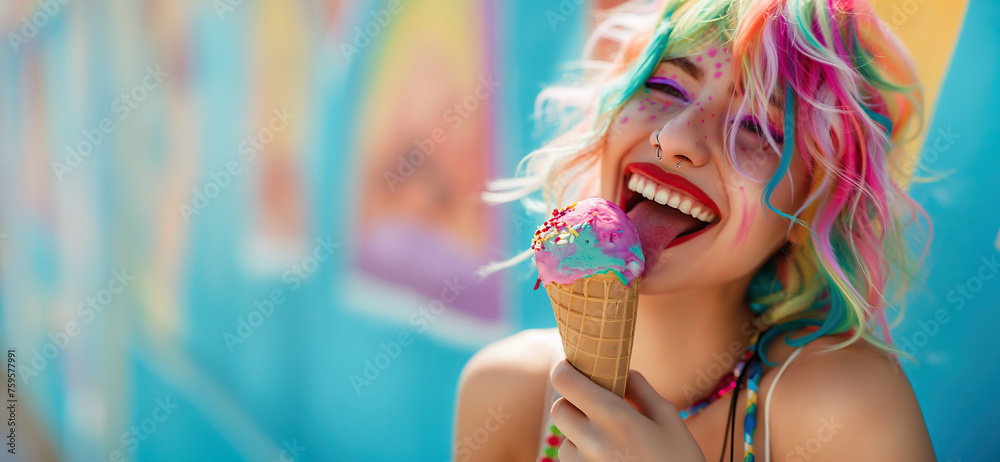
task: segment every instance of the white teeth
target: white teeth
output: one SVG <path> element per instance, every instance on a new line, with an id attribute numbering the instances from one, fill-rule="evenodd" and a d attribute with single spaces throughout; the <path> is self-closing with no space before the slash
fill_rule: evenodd
<path id="1" fill-rule="evenodd" d="M 642 192 L 643 196 L 648 199 L 653 199 L 656 193 L 656 189 L 657 189 L 655 184 L 650 182 L 646 184 Z"/>
<path id="2" fill-rule="evenodd" d="M 704 222 L 710 223 L 716 219 L 716 214 L 706 207 L 690 198 L 670 190 L 638 174 L 632 174 L 627 186 L 629 190 L 633 191 L 641 195 L 647 199 L 652 200 L 661 205 L 666 205 L 677 209 L 684 213 Z"/>
<path id="3" fill-rule="evenodd" d="M 689 199 L 685 198 L 680 204 L 678 208 L 681 211 L 686 214 L 688 214 L 691 209 L 692 203 L 693 202 Z"/>
<path id="4" fill-rule="evenodd" d="M 654 198 L 654 201 L 661 205 L 666 205 L 669 198 L 669 194 L 666 189 L 660 188 L 657 192 Z"/>

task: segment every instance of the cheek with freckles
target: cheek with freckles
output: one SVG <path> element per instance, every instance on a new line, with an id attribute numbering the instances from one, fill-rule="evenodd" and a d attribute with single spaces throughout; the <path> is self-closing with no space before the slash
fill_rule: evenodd
<path id="1" fill-rule="evenodd" d="M 763 209 L 761 204 L 767 182 L 757 182 L 749 181 L 734 172 L 729 178 L 730 182 L 726 187 L 729 200 L 731 214 L 739 213 L 739 217 L 732 216 L 734 223 L 738 222 L 733 248 L 745 247 L 748 245 L 752 248 L 765 248 L 768 252 L 774 249 L 784 241 L 789 221 L 770 210 Z M 802 202 L 809 186 L 805 170 L 798 158 L 794 158 L 790 166 L 790 174 L 785 174 L 770 196 L 770 204 L 778 210 L 791 215 L 795 213 Z"/>
<path id="2" fill-rule="evenodd" d="M 639 90 L 635 96 L 624 106 L 620 112 L 616 123 L 620 125 L 626 126 L 630 123 L 640 122 L 644 120 L 654 120 L 658 115 L 662 119 L 665 113 L 669 113 L 674 110 L 680 109 L 681 105 L 673 101 L 668 101 L 663 98 L 657 98 L 648 93 L 643 90 Z"/>
<path id="3" fill-rule="evenodd" d="M 786 220 L 769 211 L 765 212 L 761 207 L 761 199 L 763 192 L 763 186 L 748 185 L 735 187 L 729 194 L 730 226 L 736 227 L 729 245 L 729 252 L 744 252 L 759 248 L 769 250 L 779 244 L 783 237 L 784 230 L 787 224 Z M 772 203 L 780 209 L 784 208 L 781 200 L 772 196 Z"/>
<path id="4" fill-rule="evenodd" d="M 761 208 L 761 201 L 767 181 L 755 181 L 747 178 L 730 168 L 718 185 L 718 189 L 725 191 L 729 199 L 731 218 L 731 222 L 737 224 L 735 235 L 732 245 L 733 250 L 745 245 L 755 231 L 755 222 L 773 220 L 770 213 L 766 218 Z M 766 157 L 762 154 L 752 158 L 758 161 L 752 165 L 743 165 L 744 169 L 749 167 L 750 173 L 767 170 L 773 173 L 781 159 L 773 157 Z M 784 211 L 784 197 L 783 192 L 789 187 L 785 178 L 772 195 L 772 204 Z M 737 162 L 742 162 L 740 148 L 737 148 Z"/>
<path id="5" fill-rule="evenodd" d="M 724 188 L 729 196 L 730 212 L 734 218 L 738 218 L 738 227 L 735 234 L 735 239 L 731 242 L 732 250 L 737 250 L 744 244 L 751 232 L 752 225 L 756 218 L 756 214 L 757 208 L 753 207 L 761 195 L 753 190 L 756 188 L 749 188 L 736 180 L 742 180 L 742 177 L 731 172 L 729 176 L 730 181 Z"/>

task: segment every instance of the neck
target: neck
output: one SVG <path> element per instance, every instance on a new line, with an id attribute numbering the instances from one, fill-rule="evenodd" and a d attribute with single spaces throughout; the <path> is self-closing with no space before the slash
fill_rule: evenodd
<path id="1" fill-rule="evenodd" d="M 755 330 L 751 325 L 752 314 L 744 299 L 750 277 L 723 286 L 678 293 L 639 296 L 636 330 L 630 367 L 642 373 L 658 393 L 679 409 L 684 409 L 711 393 L 720 379 L 733 368 L 742 355 Z"/>

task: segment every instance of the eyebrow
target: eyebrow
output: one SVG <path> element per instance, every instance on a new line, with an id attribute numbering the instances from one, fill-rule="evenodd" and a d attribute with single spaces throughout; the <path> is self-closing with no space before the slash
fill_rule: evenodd
<path id="1" fill-rule="evenodd" d="M 700 82 L 704 77 L 704 71 L 697 65 L 689 59 L 685 57 L 676 57 L 661 60 L 661 63 L 667 63 L 672 64 L 678 67 L 683 71 L 696 80 Z M 777 109 L 783 109 L 783 95 L 779 92 L 773 92 L 769 100 L 769 104 Z M 730 84 L 729 94 L 734 94 L 734 86 Z"/>
<path id="2" fill-rule="evenodd" d="M 669 63 L 681 68 L 681 70 L 688 74 L 697 81 L 701 81 L 705 75 L 702 69 L 686 57 L 675 57 L 677 58 L 664 59 L 660 61 L 663 63 Z"/>

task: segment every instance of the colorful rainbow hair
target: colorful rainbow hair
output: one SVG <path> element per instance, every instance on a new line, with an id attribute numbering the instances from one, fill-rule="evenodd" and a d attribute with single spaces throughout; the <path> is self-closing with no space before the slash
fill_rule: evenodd
<path id="1" fill-rule="evenodd" d="M 900 145 L 921 131 L 922 93 L 908 53 L 866 2 L 855 0 L 669 0 L 658 10 L 648 3 L 630 3 L 616 9 L 598 26 L 586 46 L 588 80 L 583 86 L 547 88 L 539 97 L 535 114 L 574 122 L 561 137 L 524 157 L 514 178 L 493 182 L 484 198 L 495 203 L 519 199 L 544 211 L 595 193 L 600 153 L 620 108 L 639 90 L 663 58 L 691 55 L 719 42 L 731 46 L 736 88 L 744 97 L 733 119 L 749 114 L 766 116 L 771 97 L 784 101 L 785 140 L 781 148 L 767 135 L 768 141 L 781 151 L 781 164 L 765 186 L 760 206 L 790 220 L 787 245 L 760 268 L 747 292 L 748 302 L 769 328 L 761 339 L 762 351 L 780 334 L 794 348 L 826 335 L 849 334 L 842 347 L 863 338 L 894 354 L 883 311 L 898 302 L 916 277 L 933 233 L 926 212 L 903 191 L 916 163 Z M 793 154 L 801 158 L 812 180 L 802 208 L 789 215 L 771 206 L 770 195 L 786 174 Z M 904 228 L 922 217 L 928 226 L 927 244 L 917 261 L 903 236 Z M 730 129 L 727 160 L 742 176 L 758 182 L 736 162 L 733 140 L 738 130 Z M 606 49 L 607 38 L 621 44 L 611 56 L 599 56 L 593 50 Z M 811 333 L 792 339 L 791 332 L 813 325 Z M 891 287 L 895 296 L 891 302 L 885 295 Z M 542 201 L 531 198 L 541 191 Z"/>

